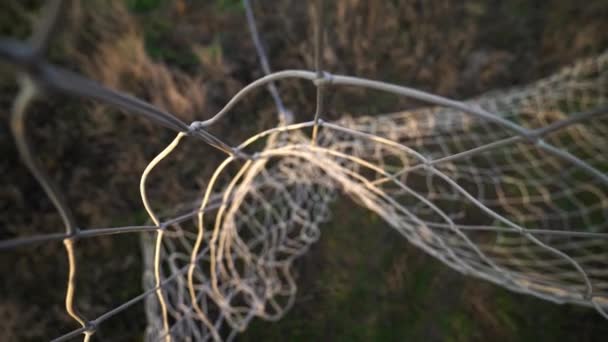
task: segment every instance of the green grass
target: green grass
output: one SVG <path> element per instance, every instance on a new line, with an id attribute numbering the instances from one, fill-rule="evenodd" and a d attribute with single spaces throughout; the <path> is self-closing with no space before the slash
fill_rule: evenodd
<path id="1" fill-rule="evenodd" d="M 231 11 L 244 12 L 245 9 L 242 0 L 216 0 L 216 8 L 221 11 Z"/>
<path id="2" fill-rule="evenodd" d="M 125 0 L 128 9 L 132 11 L 142 13 L 140 12 L 145 12 L 154 10 L 159 8 L 159 7 L 168 2 L 165 0 Z"/>
<path id="3" fill-rule="evenodd" d="M 299 263 L 298 292 L 296 304 L 278 324 L 255 319 L 239 341 L 427 341 L 575 341 L 599 341 L 603 333 L 608 331 L 600 316 L 590 309 L 557 305 L 527 296 L 516 294 L 475 278 L 462 276 L 412 246 L 377 216 L 362 209 L 353 209 L 354 203 L 342 203 L 333 207 L 335 219 L 323 227 L 321 239 Z M 584 337 L 577 331 L 580 321 L 586 321 Z"/>

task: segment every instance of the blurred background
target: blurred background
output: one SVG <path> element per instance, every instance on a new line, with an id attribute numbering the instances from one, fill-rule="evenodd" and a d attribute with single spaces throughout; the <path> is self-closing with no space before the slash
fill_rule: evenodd
<path id="1" fill-rule="evenodd" d="M 550 303 L 510 292 L 486 282 L 458 274 L 413 247 L 377 217 L 343 200 L 333 206 L 334 219 L 323 227 L 321 240 L 296 265 L 299 288 L 296 306 L 278 323 L 255 321 L 238 340 L 299 341 L 606 341 L 608 322 L 591 309 Z M 530 83 L 584 57 L 596 55 L 608 49 L 608 1 L 559 0 L 451 1 L 443 0 L 371 1 L 327 1 L 325 67 L 331 71 L 411 86 L 456 99 L 465 99 L 485 91 Z M 238 90 L 262 74 L 245 22 L 244 8 L 240 0 L 90 0 L 72 3 L 52 44 L 50 60 L 113 88 L 134 94 L 177 115 L 186 122 L 208 118 L 218 111 Z M 146 164 L 173 138 L 174 133 L 145 121 L 87 101 L 52 96 L 34 106 L 27 121 L 28 134 L 40 162 L 63 189 L 80 227 L 105 227 L 147 222 L 138 192 L 139 178 Z M 39 341 L 58 336 L 77 327 L 64 310 L 67 262 L 61 241 L 0 252 L 0 340 Z M 63 231 L 60 218 L 38 184 L 20 161 L 8 126 L 8 113 L 18 88 L 12 67 L 0 64 L 0 239 Z M 87 317 L 95 317 L 141 293 L 142 263 L 138 233 L 81 240 L 76 251 L 81 263 L 76 304 Z M 259 27 L 273 70 L 313 68 L 312 3 L 294 0 L 252 1 Z M 202 187 L 223 156 L 214 149 L 188 140 L 163 168 L 163 174 L 152 175 L 150 195 L 156 207 L 169 208 L 202 193 Z M 258 131 L 276 125 L 276 113 L 269 95 L 260 89 L 235 108 L 235 112 L 213 128 L 213 132 L 233 144 Z M 349 87 L 329 92 L 326 118 L 334 119 L 344 115 L 374 115 L 416 107 L 420 103 Z M 0 1 L 0 35 L 26 39 L 40 11 L 42 1 Z M 100 341 L 140 341 L 146 324 L 142 305 L 137 305 L 104 323 L 93 338 Z M 278 84 L 283 99 L 299 120 L 313 118 L 315 89 L 309 82 L 287 81 Z"/>

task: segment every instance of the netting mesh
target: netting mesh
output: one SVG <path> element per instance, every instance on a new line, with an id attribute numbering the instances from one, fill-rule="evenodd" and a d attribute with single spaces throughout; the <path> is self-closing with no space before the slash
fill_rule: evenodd
<path id="1" fill-rule="evenodd" d="M 184 338 L 232 337 L 255 316 L 270 320 L 280 318 L 294 301 L 296 286 L 290 270 L 292 261 L 303 254 L 320 236 L 319 224 L 329 219 L 329 206 L 339 193 L 375 212 L 410 241 L 456 270 L 483 278 L 514 290 L 557 302 L 570 302 L 597 306 L 599 310 L 608 305 L 607 232 L 607 187 L 564 160 L 513 134 L 511 130 L 453 109 L 425 108 L 374 117 L 344 118 L 336 122 L 322 124 L 317 143 L 312 145 L 306 129 L 312 124 L 293 125 L 269 132 L 271 138 L 256 160 L 232 172 L 225 172 L 224 165 L 216 172 L 227 173 L 226 187 L 217 188 L 214 200 L 203 200 L 201 208 L 225 202 L 217 212 L 207 212 L 190 227 L 175 225 L 165 239 L 164 252 L 168 275 L 180 274 L 181 280 L 166 288 L 175 335 Z M 520 126 L 543 131 L 562 123 L 574 112 L 583 112 L 607 105 L 608 53 L 598 57 L 582 61 L 552 76 L 525 87 L 489 93 L 467 102 L 471 106 L 486 108 Z M 606 169 L 606 117 L 597 116 L 584 125 L 571 125 L 547 134 L 543 140 L 599 169 Z M 156 300 L 148 300 L 149 340 L 156 340 L 164 332 Z M 191 255 L 197 255 L 196 281 L 190 285 L 181 269 L 187 265 Z M 202 249 L 195 249 L 196 227 L 206 234 Z M 185 292 L 193 285 L 200 310 L 193 310 L 192 297 Z M 148 247 L 147 260 L 153 260 L 153 249 Z M 246 145 L 263 138 L 263 134 L 250 139 Z M 153 288 L 152 277 L 148 277 L 147 287 Z M 150 240 L 143 246 L 154 246 Z"/>
<path id="2" fill-rule="evenodd" d="M 457 271 L 548 300 L 592 306 L 608 319 L 608 200 L 607 123 L 608 53 L 580 62 L 551 77 L 522 88 L 493 92 L 463 103 L 402 86 L 325 72 L 323 66 L 323 1 L 316 2 L 315 49 L 315 71 L 289 70 L 271 73 L 256 32 L 249 3 L 245 1 L 251 28 L 266 75 L 240 90 L 221 111 L 207 121 L 187 123 L 143 101 L 105 87 L 45 61 L 49 40 L 63 12 L 63 1 L 54 1 L 29 43 L 0 39 L 0 57 L 20 70 L 21 91 L 14 103 L 11 125 L 20 155 L 61 214 L 66 232 L 0 241 L 0 249 L 55 240 L 63 240 L 70 265 L 65 302 L 67 312 L 82 327 L 57 338 L 63 341 L 82 334 L 87 341 L 102 322 L 144 299 L 149 325 L 145 336 L 150 340 L 208 340 L 233 339 L 254 317 L 278 321 L 293 304 L 297 287 L 291 270 L 294 261 L 321 237 L 320 224 L 329 221 L 331 203 L 344 195 L 373 212 L 414 244 Z M 177 132 L 176 138 L 144 169 L 140 183 L 141 199 L 151 221 L 150 225 L 93 229 L 79 229 L 60 192 L 35 159 L 27 138 L 24 122 L 31 102 L 50 92 L 91 99 L 143 117 Z M 144 293 L 92 320 L 77 310 L 75 299 L 78 260 L 74 252 L 78 239 L 131 232 L 153 232 L 142 240 L 145 264 Z M 215 169 L 200 200 L 180 206 L 171 203 L 169 211 L 158 211 L 149 204 L 147 176 L 186 139 L 197 139 L 229 156 Z M 394 114 L 356 118 L 346 116 L 335 122 L 324 122 L 324 89 L 346 85 L 372 89 L 418 100 L 436 106 Z M 281 119 L 278 127 L 255 135 L 238 146 L 231 146 L 208 130 L 253 90 L 267 85 L 276 103 Z M 305 79 L 315 84 L 317 107 L 312 121 L 293 124 L 272 82 L 283 79 Z"/>

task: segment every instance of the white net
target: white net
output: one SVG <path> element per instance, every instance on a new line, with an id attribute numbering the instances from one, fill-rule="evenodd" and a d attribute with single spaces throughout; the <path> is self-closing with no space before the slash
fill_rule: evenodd
<path id="1" fill-rule="evenodd" d="M 235 338 L 255 317 L 278 321 L 294 303 L 297 286 L 292 272 L 293 262 L 321 237 L 320 225 L 330 220 L 331 203 L 344 196 L 375 213 L 412 243 L 457 271 L 490 281 L 507 288 L 560 303 L 565 302 L 591 306 L 608 319 L 608 134 L 608 53 L 582 61 L 550 77 L 523 88 L 493 92 L 463 103 L 403 86 L 325 72 L 323 66 L 323 0 L 315 1 L 315 71 L 287 70 L 271 73 L 254 26 L 252 30 L 266 76 L 255 80 L 237 93 L 221 111 L 206 121 L 187 124 L 174 115 L 137 98 L 103 86 L 47 60 L 50 42 L 66 8 L 65 1 L 53 0 L 27 43 L 0 37 L 0 58 L 19 71 L 19 93 L 13 102 L 11 128 L 19 154 L 59 213 L 66 231 L 0 240 L 0 251 L 30 244 L 63 241 L 68 263 L 65 310 L 80 327 L 55 339 L 61 342 L 83 334 L 88 341 L 103 322 L 141 301 L 146 301 L 147 340 L 218 340 Z M 146 166 L 140 181 L 141 198 L 152 223 L 148 225 L 101 228 L 80 228 L 61 192 L 37 160 L 28 140 L 27 115 L 33 103 L 51 92 L 95 101 L 140 117 L 177 132 L 177 138 Z M 92 319 L 76 306 L 79 239 L 135 232 L 152 233 L 143 237 L 145 292 Z M 179 207 L 170 202 L 160 217 L 149 203 L 147 177 L 185 138 L 195 139 L 228 155 L 205 185 L 204 197 Z M 372 89 L 414 99 L 436 106 L 394 114 L 354 118 L 345 115 L 333 124 L 323 120 L 325 88 L 347 86 Z M 207 130 L 253 90 L 267 85 L 281 114 L 279 127 L 254 135 L 235 148 Z M 313 121 L 292 124 L 273 82 L 288 79 L 306 79 L 316 86 L 316 110 Z M 246 0 L 250 25 L 254 20 Z"/>
<path id="2" fill-rule="evenodd" d="M 608 105 L 608 54 L 580 62 L 552 76 L 525 87 L 489 93 L 466 102 L 472 107 L 484 108 L 534 133 L 527 138 L 513 134 L 511 129 L 451 108 L 429 108 L 372 117 L 346 117 L 334 123 L 323 123 L 316 144 L 311 144 L 308 129 L 314 122 L 285 126 L 255 136 L 240 146 L 245 150 L 256 142 L 268 138 L 264 148 L 256 153 L 257 158 L 229 171 L 234 158 L 229 158 L 215 171 L 226 181 L 211 181 L 207 190 L 217 194 L 202 200 L 201 209 L 217 205 L 218 211 L 208 211 L 191 225 L 174 225 L 163 241 L 164 277 L 179 275 L 179 280 L 166 287 L 172 334 L 180 339 L 232 338 L 255 317 L 271 320 L 279 319 L 294 302 L 296 283 L 291 274 L 292 261 L 303 254 L 320 236 L 319 224 L 329 219 L 329 205 L 340 193 L 376 213 L 411 242 L 456 270 L 488 280 L 513 290 L 530 294 L 549 300 L 595 306 L 603 315 L 608 308 L 608 219 L 608 186 L 599 179 L 594 179 L 570 161 L 542 149 L 539 145 L 547 143 L 604 172 L 607 168 L 607 117 L 597 115 L 582 124 L 571 124 L 572 113 L 582 113 Z M 165 333 L 157 300 L 151 299 L 147 303 L 149 340 L 156 340 Z M 146 288 L 153 288 L 154 241 L 148 241 L 145 256 L 149 266 Z M 192 284 L 183 270 L 194 255 L 196 260 Z M 205 240 L 196 248 L 196 236 Z"/>

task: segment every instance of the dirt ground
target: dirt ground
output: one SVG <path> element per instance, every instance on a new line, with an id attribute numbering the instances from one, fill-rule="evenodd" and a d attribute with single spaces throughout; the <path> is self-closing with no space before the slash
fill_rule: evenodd
<path id="1" fill-rule="evenodd" d="M 323 238 L 298 264 L 300 288 L 296 307 L 279 324 L 256 321 L 240 339 L 246 341 L 268 340 L 485 341 L 601 341 L 608 335 L 608 323 L 591 309 L 552 304 L 510 292 L 484 282 L 462 276 L 420 252 L 370 214 L 354 210 L 348 202 L 335 206 L 335 219 L 323 228 Z M 608 2 L 560 0 L 371 1 L 328 1 L 326 67 L 333 72 L 382 80 L 415 87 L 460 100 L 490 90 L 531 82 L 583 57 L 595 55 L 608 49 Z M 186 122 L 209 118 L 240 89 L 262 75 L 244 20 L 244 9 L 239 0 L 190 1 L 140 0 L 111 1 L 93 0 L 72 5 L 51 50 L 51 60 L 111 87 L 127 91 L 174 113 Z M 173 138 L 173 134 L 150 123 L 86 101 L 53 96 L 37 104 L 28 119 L 29 136 L 40 161 L 65 192 L 80 227 L 105 227 L 146 222 L 138 191 L 139 176 L 149 160 Z M 77 327 L 62 308 L 68 264 L 60 241 L 0 252 L 0 340 L 45 341 Z M 8 113 L 17 88 L 12 68 L 0 65 L 0 239 L 61 231 L 61 221 L 47 198 L 18 158 L 8 125 Z M 89 317 L 97 316 L 141 293 L 141 258 L 137 234 L 80 240 L 77 251 L 83 272 L 78 281 L 78 308 Z M 273 70 L 313 68 L 311 5 L 303 0 L 257 1 L 252 1 Z M 196 143 L 187 143 L 164 169 L 164 175 L 152 175 L 154 206 L 168 208 L 199 192 L 222 155 Z M 370 115 L 412 108 L 419 103 L 352 88 L 329 90 L 327 118 L 332 120 L 343 114 Z M 273 105 L 267 93 L 260 91 L 247 98 L 214 132 L 233 143 L 276 123 Z M 94 338 L 101 341 L 140 341 L 146 321 L 141 304 L 102 324 Z M 9 0 L 0 3 L 0 35 L 26 38 L 41 2 Z M 279 82 L 280 93 L 298 120 L 311 119 L 314 108 L 314 86 L 300 81 Z M 372 258 L 365 250 L 377 251 Z"/>

